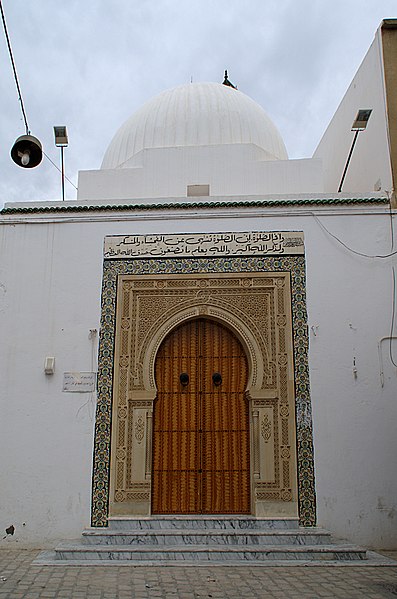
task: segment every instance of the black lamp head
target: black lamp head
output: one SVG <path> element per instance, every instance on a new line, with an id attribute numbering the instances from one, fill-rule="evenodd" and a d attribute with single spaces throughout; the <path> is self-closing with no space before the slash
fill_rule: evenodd
<path id="1" fill-rule="evenodd" d="M 11 158 L 17 165 L 23 168 L 32 168 L 37 166 L 41 162 L 43 153 L 42 150 L 42 146 L 39 140 L 35 137 L 31 135 L 23 135 L 16 140 L 11 150 Z"/>

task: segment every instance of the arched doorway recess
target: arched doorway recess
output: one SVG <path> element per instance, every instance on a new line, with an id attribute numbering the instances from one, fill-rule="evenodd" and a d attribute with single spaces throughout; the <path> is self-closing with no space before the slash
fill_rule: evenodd
<path id="1" fill-rule="evenodd" d="M 109 517 L 147 515 L 174 510 L 181 511 L 180 507 L 152 505 L 153 493 L 153 425 L 154 407 L 158 391 L 155 370 L 156 359 L 163 342 L 180 326 L 203 319 L 225 328 L 241 345 L 248 363 L 246 382 L 242 387 L 249 414 L 250 499 L 243 506 L 226 508 L 232 513 L 247 511 L 256 516 L 277 517 L 297 517 L 297 498 L 294 372 L 292 335 L 290 277 L 286 272 L 264 272 L 253 275 L 249 273 L 174 275 L 122 275 L 118 279 L 115 331 L 109 509 Z M 217 507 L 212 504 L 208 511 L 225 510 L 226 506 Z M 184 371 L 182 366 L 177 373 L 178 378 Z M 217 371 L 214 367 L 207 380 Z M 199 508 L 189 506 L 186 511 Z"/>
<path id="2" fill-rule="evenodd" d="M 249 408 L 245 393 L 248 377 L 248 364 L 244 350 L 240 342 L 230 330 L 213 320 L 201 318 L 183 323 L 172 331 L 161 344 L 155 361 L 155 375 L 157 394 L 154 406 L 152 483 L 152 513 L 201 513 L 206 514 L 225 513 L 250 513 L 250 445 Z"/>

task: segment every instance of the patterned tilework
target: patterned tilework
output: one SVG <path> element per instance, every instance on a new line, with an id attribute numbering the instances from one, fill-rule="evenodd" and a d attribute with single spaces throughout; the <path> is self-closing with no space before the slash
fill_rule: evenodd
<path id="1" fill-rule="evenodd" d="M 328 198 L 310 198 L 258 200 L 233 201 L 189 202 L 150 204 L 119 204 L 115 203 L 109 204 L 90 204 L 86 202 L 79 205 L 77 201 L 73 201 L 69 204 L 60 202 L 54 205 L 47 201 L 45 206 L 18 206 L 20 207 L 7 206 L 0 211 L 0 215 L 19 214 L 73 212 L 77 213 L 94 212 L 117 212 L 121 211 L 132 212 L 154 210 L 171 210 L 175 209 L 182 210 L 200 210 L 209 208 L 213 209 L 222 208 L 258 207 L 262 208 L 273 207 L 327 206 L 344 205 L 364 205 L 389 204 L 390 200 L 386 197 L 382 198 L 349 198 L 332 197 Z"/>
<path id="2" fill-rule="evenodd" d="M 104 260 L 102 296 L 102 310 L 98 374 L 98 398 L 95 431 L 91 522 L 94 527 L 107 526 L 109 495 L 110 461 L 110 445 L 112 410 L 112 396 L 116 298 L 117 279 L 119 275 L 130 274 L 173 274 L 260 272 L 289 272 L 291 277 L 293 333 L 295 378 L 297 437 L 299 510 L 301 526 L 314 526 L 316 521 L 312 424 L 308 361 L 308 335 L 306 305 L 305 263 L 304 256 L 285 256 L 281 257 L 238 257 L 158 260 L 154 259 L 136 260 Z"/>

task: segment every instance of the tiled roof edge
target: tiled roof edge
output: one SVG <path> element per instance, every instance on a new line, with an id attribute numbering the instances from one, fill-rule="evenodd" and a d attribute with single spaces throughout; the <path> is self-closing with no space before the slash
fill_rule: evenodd
<path id="1" fill-rule="evenodd" d="M 130 204 L 86 205 L 44 206 L 22 207 L 15 208 L 9 207 L 1 210 L 0 214 L 52 213 L 79 212 L 128 211 L 142 211 L 159 210 L 217 208 L 268 207 L 295 206 L 350 205 L 383 204 L 389 204 L 388 198 L 381 198 L 348 198 L 296 199 L 274 200 L 258 200 L 230 202 L 208 202 L 156 204 Z"/>

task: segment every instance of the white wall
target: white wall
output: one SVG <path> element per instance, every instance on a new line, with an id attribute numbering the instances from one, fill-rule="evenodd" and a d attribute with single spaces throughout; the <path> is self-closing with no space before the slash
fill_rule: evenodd
<path id="1" fill-rule="evenodd" d="M 56 540 L 77 537 L 89 522 L 93 431 L 93 401 L 90 395 L 62 393 L 62 372 L 92 370 L 92 343 L 88 331 L 99 327 L 103 240 L 105 235 L 266 230 L 304 230 L 306 243 L 309 325 L 315 329 L 310 335 L 310 369 L 314 423 L 315 457 L 319 522 L 337 535 L 368 546 L 396 548 L 397 480 L 395 473 L 395 457 L 397 453 L 397 376 L 384 347 L 385 383 L 383 389 L 380 383 L 377 342 L 390 331 L 392 286 L 390 259 L 368 259 L 351 254 L 328 235 L 305 209 L 202 209 L 194 213 L 162 211 L 137 214 L 125 211 L 106 215 L 99 213 L 4 215 L 0 225 L 0 336 L 1 421 L 0 444 L 1 529 L 14 524 L 17 533 L 3 542 L 40 546 L 53 545 Z M 331 231 L 356 250 L 371 254 L 388 253 L 390 245 L 390 226 L 387 208 L 330 207 L 315 210 L 316 214 Z M 43 372 L 44 357 L 53 354 L 56 359 L 56 374 L 48 377 Z M 356 356 L 357 378 L 353 375 L 353 356 Z"/>
<path id="2" fill-rule="evenodd" d="M 2 469 L 0 482 L 1 528 L 14 524 L 17 530 L 14 540 L 41 545 L 57 537 L 68 536 L 88 523 L 94 415 L 95 400 L 91 395 L 62 393 L 62 371 L 92 370 L 92 342 L 88 337 L 90 328 L 98 328 L 100 290 L 101 242 L 87 250 L 84 225 L 21 225 L 0 228 L 1 282 L 4 290 L 0 318 L 1 419 L 0 450 Z M 56 373 L 52 377 L 44 374 L 44 356 L 56 356 Z"/>
<path id="3" fill-rule="evenodd" d="M 393 432 L 397 424 L 397 370 L 390 362 L 386 345 L 383 345 L 383 357 L 386 375 L 384 387 L 381 386 L 377 342 L 384 336 L 389 335 L 392 304 L 392 283 L 391 260 L 373 260 L 353 255 L 315 228 L 307 232 L 309 324 L 315 328 L 310 330 L 310 364 L 314 425 L 315 460 L 319 523 L 341 538 L 348 538 L 362 544 L 379 548 L 397 546 L 397 487 L 394 473 L 397 442 Z M 327 227 L 350 246 L 361 252 L 373 254 L 388 253 L 390 246 L 387 242 L 387 219 L 360 218 L 349 217 L 340 219 L 331 217 L 323 219 Z M 393 341 L 394 358 L 397 363 L 397 342 Z M 354 362 L 358 372 L 354 376 Z"/>
<path id="4" fill-rule="evenodd" d="M 386 103 L 381 42 L 381 30 L 379 29 L 372 44 L 318 146 L 313 157 L 322 159 L 324 167 L 324 191 L 337 192 L 354 136 L 351 127 L 359 109 L 373 109 L 366 130 L 359 133 L 343 186 L 343 191 L 360 192 L 377 189 L 385 191 L 392 191 L 392 181 L 386 109 Z"/>
<path id="5" fill-rule="evenodd" d="M 265 151 L 252 144 L 148 149 L 138 154 L 122 168 L 79 172 L 78 200 L 95 200 L 99 198 L 110 201 L 135 199 L 134 203 L 141 203 L 142 199 L 147 199 L 151 202 L 157 197 L 187 197 L 187 185 L 210 184 L 210 196 L 232 196 L 258 194 L 278 194 L 322 192 L 323 187 L 322 160 L 309 159 L 293 160 L 270 160 Z"/>

